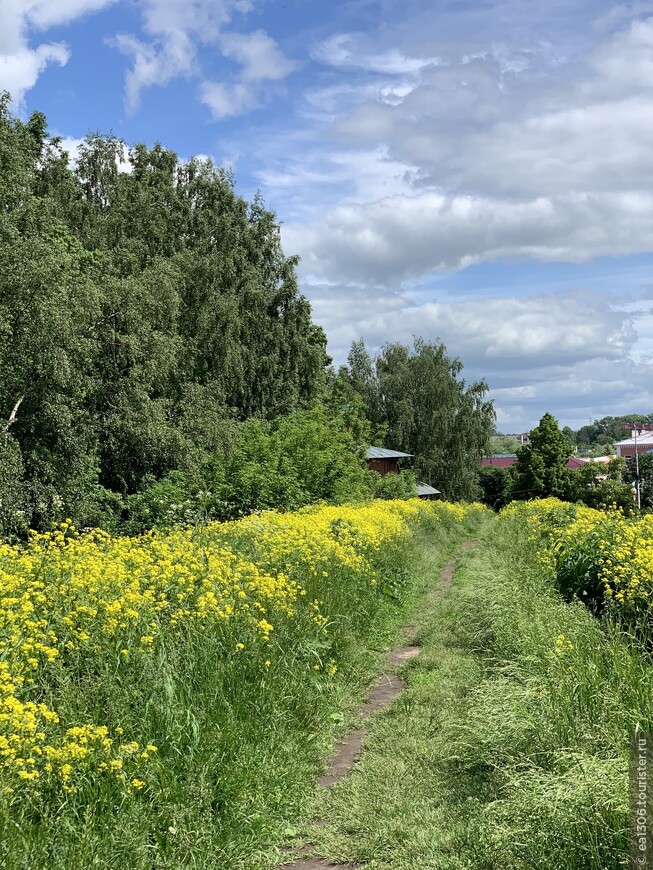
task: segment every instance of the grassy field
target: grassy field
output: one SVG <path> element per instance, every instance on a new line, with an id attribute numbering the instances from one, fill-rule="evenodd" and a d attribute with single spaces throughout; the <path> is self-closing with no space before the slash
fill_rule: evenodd
<path id="1" fill-rule="evenodd" d="M 516 509 L 485 528 L 476 552 L 465 555 L 449 591 L 441 598 L 434 596 L 416 612 L 424 651 L 403 669 L 410 686 L 393 707 L 373 720 L 361 764 L 329 793 L 316 793 L 315 813 L 326 822 L 307 833 L 324 856 L 340 860 L 363 861 L 372 870 L 463 870 L 532 870 L 538 868 L 605 870 L 627 866 L 627 733 L 638 724 L 644 731 L 653 727 L 653 669 L 638 642 L 614 622 L 600 622 L 581 601 L 566 602 L 557 589 L 551 561 L 533 530 L 542 524 Z M 558 517 L 560 530 L 575 519 Z M 423 554 L 427 571 L 431 557 L 427 546 Z"/>
<path id="2" fill-rule="evenodd" d="M 429 535 L 436 571 L 458 542 L 485 519 L 484 509 L 411 501 L 256 515 L 235 523 L 116 540 L 102 533 L 80 535 L 67 523 L 53 533 L 34 537 L 24 549 L 0 545 L 0 630 L 5 644 L 0 664 L 0 864 L 8 870 L 43 870 L 188 868 L 249 870 L 275 866 L 275 845 L 286 842 L 310 809 L 311 786 L 334 736 L 346 728 L 371 677 L 381 669 L 383 656 L 422 580 L 412 574 L 417 537 Z"/>

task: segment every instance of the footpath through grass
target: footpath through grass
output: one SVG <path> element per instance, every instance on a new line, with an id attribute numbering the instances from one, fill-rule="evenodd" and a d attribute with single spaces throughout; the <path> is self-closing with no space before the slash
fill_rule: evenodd
<path id="1" fill-rule="evenodd" d="M 360 765 L 331 791 L 316 794 L 315 814 L 326 822 L 309 832 L 320 854 L 337 861 L 361 861 L 371 870 L 545 870 L 609 870 L 628 866 L 627 813 L 628 732 L 638 724 L 644 731 L 653 729 L 653 669 L 640 648 L 621 631 L 601 624 L 580 602 L 566 603 L 533 557 L 527 528 L 519 517 L 501 518 L 483 529 L 477 550 L 463 556 L 452 584 L 443 596 L 431 595 L 416 611 L 423 651 L 402 670 L 410 685 L 393 707 L 373 719 Z M 428 545 L 423 554 L 425 569 L 433 555 Z"/>

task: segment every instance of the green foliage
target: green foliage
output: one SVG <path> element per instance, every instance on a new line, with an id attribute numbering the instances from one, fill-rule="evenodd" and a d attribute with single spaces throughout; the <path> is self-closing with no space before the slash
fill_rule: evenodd
<path id="1" fill-rule="evenodd" d="M 177 524 L 194 525 L 206 518 L 229 520 L 257 511 L 275 508 L 290 510 L 321 501 L 340 503 L 368 499 L 373 490 L 359 447 L 348 428 L 345 416 L 332 417 L 323 405 L 317 404 L 309 409 L 295 411 L 270 423 L 253 418 L 240 424 L 227 443 L 193 472 L 174 471 L 159 479 L 152 479 L 142 492 L 128 496 L 126 500 L 128 515 L 125 529 L 133 533 L 155 526 L 168 527 Z M 415 495 L 414 486 L 409 496 Z"/>
<path id="2" fill-rule="evenodd" d="M 252 419 L 243 425 L 237 443 L 232 451 L 218 456 L 210 481 L 223 504 L 223 516 L 235 517 L 256 510 L 274 507 L 290 509 L 324 500 L 336 503 L 366 498 L 369 494 L 366 473 L 358 447 L 342 419 L 329 417 L 321 405 L 310 409 L 297 411 L 268 425 Z"/>
<path id="3" fill-rule="evenodd" d="M 625 429 L 625 425 L 632 422 L 639 423 L 653 423 L 653 414 L 630 414 L 630 415 L 614 417 L 610 415 L 599 420 L 595 420 L 579 429 L 575 434 L 575 442 L 580 448 L 596 446 L 601 448 L 604 454 L 609 451 L 614 443 L 630 436 Z M 600 452 L 594 455 L 602 455 Z"/>
<path id="4" fill-rule="evenodd" d="M 481 467 L 479 475 L 479 484 L 482 491 L 481 502 L 495 510 L 499 510 L 505 506 L 510 500 L 513 476 L 510 467 L 505 468 L 501 467 L 493 467 Z"/>
<path id="5" fill-rule="evenodd" d="M 23 477 L 23 466 L 19 447 L 9 434 L 0 435 L 0 537 L 11 539 L 18 534 L 24 534 L 26 530 L 27 505 L 25 500 L 26 496 Z"/>
<path id="6" fill-rule="evenodd" d="M 430 482 L 449 499 L 474 499 L 478 494 L 478 469 L 482 455 L 486 454 L 495 419 L 492 402 L 484 400 L 488 387 L 483 381 L 467 385 L 461 376 L 463 366 L 459 359 L 449 357 L 442 342 L 430 343 L 418 338 L 412 350 L 400 344 L 387 344 L 373 364 L 362 341 L 353 343 L 347 367 L 339 375 L 360 398 L 373 425 L 385 432 L 384 443 L 386 447 L 413 454 L 415 458 L 415 473 L 419 478 Z"/>
<path id="7" fill-rule="evenodd" d="M 415 498 L 417 482 L 414 472 L 403 470 L 398 474 L 391 474 L 381 475 L 373 471 L 369 471 L 370 479 L 371 494 L 373 498 L 386 499 L 402 499 Z"/>
<path id="8" fill-rule="evenodd" d="M 594 508 L 603 509 L 615 505 L 628 515 L 634 512 L 635 504 L 630 486 L 622 482 L 622 477 L 626 464 L 623 459 L 615 458 L 608 464 L 593 462 L 588 462 L 573 472 L 569 479 L 570 487 L 568 495 L 571 500 L 577 501 Z"/>
<path id="9" fill-rule="evenodd" d="M 653 508 L 653 454 L 643 453 L 638 456 L 641 507 L 644 509 L 649 509 Z M 626 459 L 626 467 L 625 476 L 628 481 L 636 481 L 637 477 L 637 468 L 634 457 Z"/>
<path id="10" fill-rule="evenodd" d="M 490 455 L 495 456 L 505 454 L 514 454 L 522 445 L 520 441 L 511 436 L 502 436 L 498 437 L 492 437 L 490 445 Z"/>
<path id="11" fill-rule="evenodd" d="M 558 423 L 548 411 L 541 419 L 537 427 L 530 432 L 530 444 L 520 447 L 514 473 L 512 497 L 523 500 L 552 496 L 564 498 L 568 495 L 570 483 L 570 473 L 565 467 L 569 457 L 570 448 L 568 440 L 559 428 Z"/>
<path id="12" fill-rule="evenodd" d="M 234 421 L 254 416 L 266 421 L 308 405 L 323 391 L 326 357 L 324 332 L 312 322 L 309 302 L 297 291 L 296 258 L 285 256 L 280 246 L 278 221 L 258 197 L 248 204 L 236 194 L 232 175 L 203 160 L 180 163 L 172 150 L 138 145 L 130 150 L 116 137 L 90 134 L 73 169 L 58 140 L 49 138 L 45 118 L 37 112 L 25 123 L 10 116 L 7 96 L 0 98 L 0 421 L 21 401 L 10 431 L 18 452 L 12 486 L 27 524 L 41 527 L 69 515 L 79 522 L 115 523 L 127 497 L 143 491 L 176 470 L 195 478 L 209 458 L 232 441 Z M 118 170 L 123 159 L 131 165 L 129 174 Z"/>

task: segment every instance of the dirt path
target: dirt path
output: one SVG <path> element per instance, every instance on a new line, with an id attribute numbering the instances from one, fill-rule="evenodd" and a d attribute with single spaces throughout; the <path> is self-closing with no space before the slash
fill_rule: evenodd
<path id="1" fill-rule="evenodd" d="M 349 774 L 362 753 L 367 729 L 364 723 L 362 727 L 352 732 L 337 744 L 327 764 L 325 773 L 318 779 L 318 786 L 329 789 L 342 778 Z M 388 706 L 401 694 L 406 684 L 400 676 L 393 672 L 389 671 L 378 678 L 371 690 L 367 700 L 361 709 L 361 715 L 365 723 L 372 714 Z M 315 847 L 309 844 L 298 849 L 288 849 L 295 854 L 305 854 L 311 857 L 295 859 L 281 865 L 282 870 L 324 870 L 324 868 L 338 868 L 345 870 L 366 866 L 362 863 L 337 864 L 315 855 Z M 406 645 L 390 650 L 387 657 L 389 665 L 397 666 L 419 655 L 420 647 L 415 643 L 416 626 L 404 626 L 402 630 L 407 641 Z M 442 594 L 451 583 L 458 563 L 458 558 L 452 558 L 444 567 L 439 576 L 437 593 Z M 466 551 L 473 549 L 476 545 L 475 539 L 463 542 L 462 549 Z M 314 824 L 319 825 L 321 820 L 316 820 Z"/>

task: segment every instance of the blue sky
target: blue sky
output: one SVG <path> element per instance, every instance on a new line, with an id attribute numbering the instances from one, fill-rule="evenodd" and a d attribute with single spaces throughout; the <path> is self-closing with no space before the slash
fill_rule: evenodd
<path id="1" fill-rule="evenodd" d="M 39 0 L 0 0 L 0 87 L 12 91 L 16 112 L 45 111 L 53 133 L 63 136 L 72 153 L 87 131 L 113 131 L 130 143 L 160 141 L 184 158 L 198 153 L 233 166 L 239 191 L 249 199 L 258 189 L 280 217 L 285 252 L 301 254 L 300 282 L 328 336 L 331 355 L 342 362 L 353 339 L 363 336 L 373 351 L 388 341 L 441 338 L 464 362 L 466 377 L 488 380 L 504 432 L 531 428 L 546 409 L 573 427 L 603 415 L 653 411 L 653 2 L 626 3 L 511 0 L 429 2 L 409 0 Z"/>

